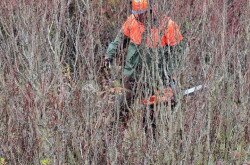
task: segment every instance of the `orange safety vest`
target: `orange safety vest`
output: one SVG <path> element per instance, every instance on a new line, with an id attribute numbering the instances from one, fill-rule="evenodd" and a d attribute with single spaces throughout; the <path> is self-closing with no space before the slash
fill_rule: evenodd
<path id="1" fill-rule="evenodd" d="M 159 23 L 159 27 L 155 27 L 150 30 L 150 33 L 148 37 L 147 35 L 146 41 L 146 45 L 151 48 L 162 47 L 168 45 L 173 46 L 179 43 L 183 38 L 182 34 L 181 34 L 179 26 L 173 21 L 168 17 L 164 16 L 162 20 Z M 131 42 L 137 45 L 140 45 L 142 41 L 142 37 L 144 32 L 145 32 L 145 28 L 144 24 L 140 22 L 136 19 L 135 15 L 131 14 L 121 28 L 124 35 L 130 38 Z M 163 32 L 161 37 L 159 32 Z"/>

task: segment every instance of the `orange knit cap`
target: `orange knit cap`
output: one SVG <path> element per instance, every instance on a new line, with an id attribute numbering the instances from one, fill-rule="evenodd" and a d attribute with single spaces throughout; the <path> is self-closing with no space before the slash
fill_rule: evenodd
<path id="1" fill-rule="evenodd" d="M 148 7 L 148 1 L 146 0 L 132 0 L 132 14 L 141 14 L 145 12 L 146 12 L 146 11 Z"/>

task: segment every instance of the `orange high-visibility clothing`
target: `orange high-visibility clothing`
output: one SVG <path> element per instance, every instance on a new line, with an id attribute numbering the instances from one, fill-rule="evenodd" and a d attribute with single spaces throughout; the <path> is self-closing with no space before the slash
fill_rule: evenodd
<path id="1" fill-rule="evenodd" d="M 168 17 L 164 17 L 160 23 L 159 22 L 159 27 L 155 27 L 150 30 L 150 34 L 147 36 L 146 43 L 148 47 L 153 48 L 167 46 L 165 45 L 173 46 L 179 43 L 183 38 L 182 34 L 181 34 L 179 26 L 173 21 Z M 134 44 L 139 45 L 141 44 L 142 40 L 143 33 L 145 32 L 145 28 L 144 24 L 140 22 L 136 19 L 135 15 L 131 14 L 128 18 L 122 27 L 122 31 Z"/>
<path id="2" fill-rule="evenodd" d="M 167 45 L 173 46 L 179 43 L 183 38 L 182 34 L 181 34 L 179 26 L 173 21 L 170 19 L 169 19 L 167 27 L 164 32 L 164 36 L 162 37 L 161 44 L 162 46 Z"/>
<path id="3" fill-rule="evenodd" d="M 148 3 L 147 1 L 149 0 L 133 0 L 132 3 L 132 13 L 135 14 L 140 14 L 146 12 L 148 7 Z"/>
<path id="4" fill-rule="evenodd" d="M 131 42 L 132 42 L 137 45 L 140 45 L 142 40 L 142 34 L 144 33 L 145 29 L 144 24 L 136 20 L 135 15 L 131 14 L 123 25 L 122 27 L 122 31 L 126 37 L 130 38 Z"/>

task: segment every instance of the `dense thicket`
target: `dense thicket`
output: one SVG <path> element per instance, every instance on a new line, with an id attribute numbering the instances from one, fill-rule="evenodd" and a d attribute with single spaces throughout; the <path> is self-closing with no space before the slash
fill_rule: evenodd
<path id="1" fill-rule="evenodd" d="M 160 10 L 174 19 L 180 26 L 184 36 L 184 49 L 179 55 L 178 68 L 175 72 L 179 89 L 184 89 L 195 85 L 206 84 L 207 88 L 201 92 L 185 97 L 177 95 L 177 106 L 172 109 L 163 105 L 157 106 L 157 135 L 155 140 L 151 135 L 147 136 L 142 128 L 142 114 L 145 108 L 136 101 L 131 110 L 131 117 L 125 130 L 120 125 L 116 115 L 119 109 L 115 99 L 119 96 L 109 91 L 108 77 L 103 67 L 103 60 L 108 43 L 112 41 L 126 18 L 130 13 L 130 6 L 128 1 L 114 0 L 103 1 L 93 0 L 25 0 L 17 1 L 1 0 L 0 5 L 0 150 L 0 164 L 72 164 L 235 164 L 242 164 L 250 161 L 250 60 L 250 0 L 213 0 L 159 1 Z M 126 55 L 126 51 L 119 51 L 120 61 Z"/>

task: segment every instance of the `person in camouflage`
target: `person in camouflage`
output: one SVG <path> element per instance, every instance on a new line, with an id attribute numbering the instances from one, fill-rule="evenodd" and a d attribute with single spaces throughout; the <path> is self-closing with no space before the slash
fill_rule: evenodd
<path id="1" fill-rule="evenodd" d="M 123 70 L 123 76 L 124 88 L 126 88 L 126 99 L 129 107 L 131 105 L 133 94 L 132 90 L 135 84 L 134 83 L 144 71 L 147 75 L 147 82 L 156 85 L 152 79 L 159 79 L 159 81 L 163 80 L 162 82 L 166 84 L 170 75 L 170 71 L 169 58 L 168 54 L 170 53 L 173 48 L 180 44 L 183 39 L 179 26 L 169 17 L 165 15 L 158 15 L 156 7 L 153 7 L 152 2 L 148 2 L 147 0 L 132 0 L 132 14 L 130 15 L 122 26 L 114 41 L 109 44 L 106 54 L 105 58 L 106 64 L 112 63 L 115 56 L 117 52 L 118 47 L 121 43 L 125 41 L 129 43 L 125 63 Z"/>

